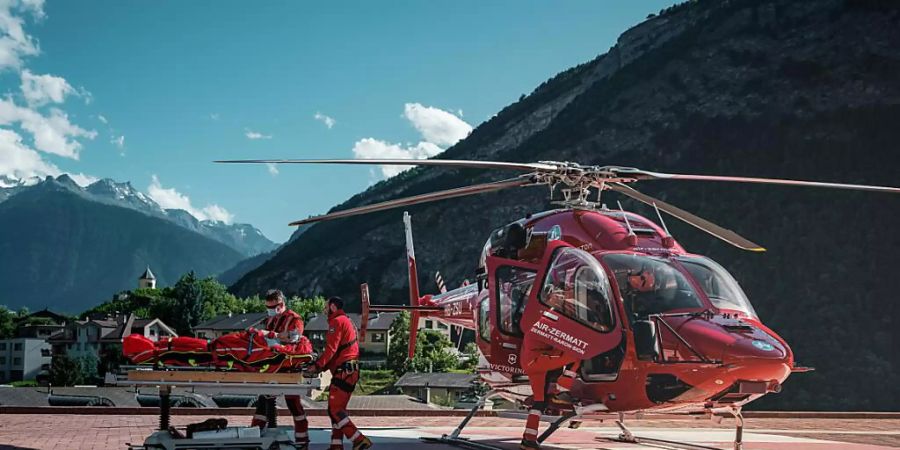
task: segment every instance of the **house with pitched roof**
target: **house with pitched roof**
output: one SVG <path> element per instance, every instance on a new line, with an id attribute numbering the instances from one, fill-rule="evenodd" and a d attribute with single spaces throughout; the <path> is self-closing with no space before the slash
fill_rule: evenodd
<path id="1" fill-rule="evenodd" d="M 199 338 L 214 339 L 226 334 L 245 330 L 250 327 L 258 328 L 259 329 L 264 328 L 264 322 L 266 318 L 266 314 L 262 312 L 257 313 L 229 314 L 217 316 L 209 320 L 196 325 L 193 329 L 195 336 Z"/>
<path id="2" fill-rule="evenodd" d="M 85 320 L 78 320 L 68 323 L 63 331 L 47 339 L 53 350 L 53 354 L 64 354 L 74 358 L 89 356 L 97 357 L 106 352 L 120 352 L 123 338 L 132 334 L 141 334 L 153 341 L 178 336 L 174 330 L 159 319 L 141 319 L 132 314 L 117 314 L 113 315 L 94 315 Z"/>
<path id="3" fill-rule="evenodd" d="M 386 355 L 391 347 L 391 341 L 389 331 L 392 323 L 399 313 L 376 313 L 370 314 L 367 331 L 365 338 L 359 342 L 360 348 L 365 354 L 380 355 Z M 321 351 L 325 342 L 325 334 L 328 330 L 327 314 L 315 314 L 306 322 L 304 333 L 310 340 L 316 350 Z M 346 313 L 358 331 L 361 323 L 360 314 L 354 313 Z"/>

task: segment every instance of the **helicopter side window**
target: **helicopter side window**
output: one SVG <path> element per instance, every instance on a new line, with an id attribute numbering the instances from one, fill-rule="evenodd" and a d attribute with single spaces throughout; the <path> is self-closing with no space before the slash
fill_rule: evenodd
<path id="1" fill-rule="evenodd" d="M 602 260 L 615 276 L 619 291 L 630 319 L 644 318 L 652 314 L 658 314 L 676 310 L 704 308 L 703 304 L 686 277 L 669 262 L 664 259 L 631 254 L 611 254 L 603 256 Z"/>
<path id="2" fill-rule="evenodd" d="M 705 257 L 685 257 L 677 259 L 701 287 L 710 300 L 717 308 L 741 311 L 752 317 L 756 317 L 756 313 L 745 294 L 735 279 L 720 265 Z"/>
<path id="3" fill-rule="evenodd" d="M 489 318 L 490 306 L 488 297 L 485 297 L 481 302 L 479 306 L 478 320 L 479 322 L 478 326 L 480 338 L 485 342 L 491 342 L 491 330 Z"/>
<path id="4" fill-rule="evenodd" d="M 498 292 L 499 307 L 497 311 L 499 328 L 504 334 L 522 338 L 523 334 L 520 324 L 526 304 L 536 277 L 535 271 L 509 266 L 502 266 L 497 269 L 495 274 Z"/>
<path id="5" fill-rule="evenodd" d="M 614 322 L 610 301 L 611 289 L 605 272 L 594 257 L 583 250 L 572 248 L 565 248 L 560 250 L 547 273 L 540 295 L 541 302 L 552 309 L 597 331 L 607 332 L 613 328 Z"/>

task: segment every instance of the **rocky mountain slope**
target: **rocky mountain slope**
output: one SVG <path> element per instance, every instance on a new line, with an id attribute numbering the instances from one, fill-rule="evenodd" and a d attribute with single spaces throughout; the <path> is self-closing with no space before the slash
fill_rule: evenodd
<path id="1" fill-rule="evenodd" d="M 900 111 L 900 3 L 874 0 L 705 0 L 677 6 L 626 31 L 606 54 L 555 76 L 475 130 L 441 157 L 516 161 L 571 160 L 587 164 L 615 164 L 669 172 L 707 173 L 898 185 L 900 128 L 895 123 Z M 886 194 L 673 181 L 644 183 L 638 188 L 735 230 L 770 249 L 764 254 L 743 253 L 672 219 L 668 226 L 689 251 L 709 255 L 727 267 L 743 285 L 764 322 L 790 342 L 800 363 L 818 368 L 816 372 L 791 377 L 782 394 L 769 396 L 755 405 L 761 408 L 887 410 L 900 403 L 900 334 L 896 330 L 898 302 L 891 272 L 900 262 L 900 198 Z M 244 295 L 276 286 L 290 293 L 340 295 L 358 302 L 358 283 L 368 281 L 375 301 L 403 303 L 406 282 L 401 210 L 317 224 L 231 288 Z M 431 286 L 429 274 L 439 269 L 450 286 L 472 276 L 478 253 L 492 229 L 524 215 L 547 208 L 546 191 L 537 188 L 458 199 L 408 208 L 413 217 L 421 286 Z M 508 176 L 484 171 L 417 168 L 378 184 L 335 208 L 339 209 Z M 625 206 L 651 217 L 652 212 L 627 201 Z"/>
<path id="2" fill-rule="evenodd" d="M 15 195 L 0 204 L 0 280 L 0 303 L 12 308 L 26 306 L 34 310 L 47 307 L 60 312 L 78 313 L 107 299 L 119 291 L 136 287 L 138 278 L 149 263 L 162 286 L 173 283 L 184 273 L 193 270 L 204 277 L 226 270 L 244 257 L 227 245 L 176 225 L 171 221 L 133 210 L 96 201 L 67 177 L 46 180 Z"/>

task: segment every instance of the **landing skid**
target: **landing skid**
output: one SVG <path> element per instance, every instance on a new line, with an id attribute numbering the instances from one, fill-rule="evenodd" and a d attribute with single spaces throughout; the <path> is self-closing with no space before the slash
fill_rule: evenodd
<path id="1" fill-rule="evenodd" d="M 696 449 L 703 450 L 721 450 L 720 448 L 660 439 L 636 436 L 625 426 L 623 413 L 619 413 L 619 417 L 615 422 L 622 432 L 617 438 L 597 438 L 597 440 L 611 440 L 619 442 L 653 445 L 659 446 L 665 448 L 674 448 L 692 450 Z M 743 418 L 740 407 L 733 407 L 730 412 L 736 418 L 736 429 L 733 450 L 742 450 Z"/>
<path id="2" fill-rule="evenodd" d="M 423 442 L 432 443 L 439 443 L 467 449 L 480 450 L 506 450 L 504 448 L 470 440 L 471 439 L 458 437 L 467 424 L 482 407 L 487 400 L 504 392 L 503 390 L 492 390 L 482 397 L 478 401 L 463 420 L 451 434 L 446 434 L 439 438 L 424 437 L 420 438 Z M 537 438 L 538 442 L 542 443 L 567 422 L 576 417 L 576 413 L 572 412 L 559 416 L 542 416 L 541 421 L 550 423 L 549 427 Z M 578 428 L 582 422 L 573 419 L 569 425 L 570 428 Z M 517 417 L 521 416 L 524 420 L 525 415 L 515 413 L 505 414 L 505 417 Z"/>

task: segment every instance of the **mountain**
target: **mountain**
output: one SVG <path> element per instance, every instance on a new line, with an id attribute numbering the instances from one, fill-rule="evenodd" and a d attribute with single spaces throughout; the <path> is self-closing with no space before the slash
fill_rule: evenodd
<path id="1" fill-rule="evenodd" d="M 241 279 L 244 275 L 257 268 L 267 261 L 279 251 L 280 247 L 265 253 L 260 253 L 240 261 L 231 268 L 219 274 L 216 278 L 222 283 L 229 286 Z M 291 236 L 286 244 L 292 242 L 298 238 L 312 225 L 306 225 L 298 226 Z"/>
<path id="2" fill-rule="evenodd" d="M 611 50 L 595 59 L 562 72 L 476 128 L 471 135 L 441 155 L 445 158 L 512 161 L 571 160 L 586 164 L 613 164 L 669 172 L 775 177 L 889 185 L 898 185 L 900 93 L 900 2 L 869 0 L 704 0 L 676 6 L 624 32 Z M 852 410 L 893 410 L 900 401 L 900 364 L 897 290 L 890 272 L 900 264 L 900 199 L 892 195 L 830 190 L 695 182 L 643 182 L 638 188 L 741 233 L 770 249 L 764 254 L 744 253 L 670 218 L 669 229 L 688 250 L 715 258 L 732 272 L 746 290 L 762 320 L 790 343 L 800 364 L 818 368 L 815 372 L 791 376 L 781 394 L 771 395 L 752 405 L 757 408 Z M 401 209 L 315 225 L 230 288 L 241 295 L 276 286 L 291 294 L 342 295 L 355 304 L 360 282 L 368 281 L 374 302 L 404 303 L 406 280 Z M 505 191 L 411 207 L 421 285 L 427 290 L 432 272 L 440 270 L 450 286 L 472 277 L 480 250 L 492 229 L 548 206 L 546 189 Z M 488 171 L 417 168 L 377 184 L 334 209 L 340 209 L 511 176 Z M 630 201 L 625 206 L 651 217 L 655 214 Z"/>
<path id="3" fill-rule="evenodd" d="M 78 313 L 107 299 L 118 291 L 136 288 L 138 278 L 148 264 L 152 267 L 160 285 L 172 284 L 183 274 L 191 270 L 202 276 L 213 275 L 230 267 L 243 257 L 240 253 L 226 245 L 179 226 L 169 220 L 96 201 L 92 194 L 79 187 L 66 175 L 55 179 L 50 178 L 11 197 L 0 204 L 0 262 L 0 303 L 12 308 L 27 306 L 32 309 L 50 308 L 56 311 Z"/>
<path id="4" fill-rule="evenodd" d="M 120 183 L 110 179 L 101 179 L 84 188 L 80 187 L 67 175 L 61 175 L 56 182 L 65 184 L 74 192 L 87 199 L 109 205 L 131 209 L 153 217 L 164 219 L 227 245 L 247 257 L 273 251 L 278 246 L 265 237 L 258 229 L 248 224 L 227 224 L 223 222 L 206 220 L 200 221 L 184 210 L 164 209 L 147 195 L 137 190 L 128 182 Z M 0 202 L 1 202 L 42 182 L 39 180 L 17 180 L 3 176 L 0 180 Z"/>

